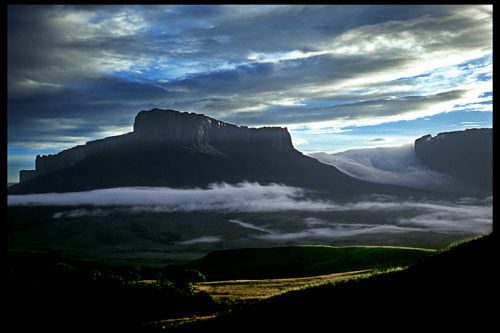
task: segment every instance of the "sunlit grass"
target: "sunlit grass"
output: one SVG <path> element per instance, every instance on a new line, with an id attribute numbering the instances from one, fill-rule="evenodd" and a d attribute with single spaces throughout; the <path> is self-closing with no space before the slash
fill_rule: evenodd
<path id="1" fill-rule="evenodd" d="M 369 278 L 376 275 L 402 270 L 407 267 L 398 266 L 393 268 L 378 270 L 379 269 L 367 270 L 363 270 L 317 276 L 298 278 L 265 279 L 257 280 L 236 280 L 209 282 L 203 282 L 194 284 L 194 288 L 195 292 L 204 291 L 208 293 L 215 299 L 229 298 L 235 300 L 259 300 L 279 295 L 285 293 L 322 285 L 333 285 L 350 280 L 357 280 Z"/>
<path id="2" fill-rule="evenodd" d="M 301 291 L 313 287 L 322 286 L 326 286 L 333 287 L 345 283 L 352 281 L 358 281 L 366 279 L 379 275 L 391 273 L 400 271 L 404 270 L 409 266 L 398 266 L 385 269 L 377 269 L 362 271 L 358 273 L 354 272 L 348 272 L 354 274 L 347 274 L 343 277 L 338 278 L 329 280 L 323 283 L 319 283 L 295 287 L 288 290 L 285 292 Z"/>

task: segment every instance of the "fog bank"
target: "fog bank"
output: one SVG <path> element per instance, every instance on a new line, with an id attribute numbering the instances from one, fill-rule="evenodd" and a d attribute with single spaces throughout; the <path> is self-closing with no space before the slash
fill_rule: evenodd
<path id="1" fill-rule="evenodd" d="M 287 210 L 325 210 L 330 208 L 329 203 L 321 201 L 313 201 L 304 197 L 304 191 L 299 188 L 276 184 L 262 185 L 256 183 L 242 182 L 235 185 L 224 183 L 210 184 L 207 189 L 196 188 L 190 189 L 177 189 L 165 187 L 128 187 L 103 189 L 81 192 L 14 195 L 8 195 L 8 205 L 48 205 L 77 206 L 82 205 L 105 206 L 128 206 L 137 211 L 156 211 L 160 212 L 175 211 L 230 211 L 265 212 Z"/>
<path id="2" fill-rule="evenodd" d="M 414 144 L 410 143 L 399 147 L 384 147 L 360 149 L 354 149 L 334 154 L 316 153 L 310 155 L 323 163 L 333 165 L 341 171 L 353 177 L 370 182 L 388 184 L 408 186 L 421 189 L 441 190 L 454 184 L 453 179 L 449 176 L 435 172 L 420 163 L 415 154 L 414 148 Z"/>

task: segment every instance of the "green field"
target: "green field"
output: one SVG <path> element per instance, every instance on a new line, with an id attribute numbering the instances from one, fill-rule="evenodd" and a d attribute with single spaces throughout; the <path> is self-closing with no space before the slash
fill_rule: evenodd
<path id="1" fill-rule="evenodd" d="M 255 295 L 250 297 L 256 299 L 295 289 L 351 277 L 359 273 L 342 273 L 358 270 L 368 270 L 399 266 L 406 266 L 431 256 L 436 252 L 429 250 L 388 247 L 352 247 L 340 248 L 325 246 L 294 246 L 290 247 L 243 249 L 217 251 L 186 265 L 168 265 L 164 267 L 113 265 L 92 261 L 84 261 L 67 258 L 54 251 L 43 253 L 10 253 L 8 259 L 7 282 L 10 288 L 8 297 L 14 306 L 13 318 L 20 318 L 19 323 L 26 324 L 21 318 L 28 317 L 44 317 L 36 326 L 53 325 L 49 316 L 37 313 L 43 306 L 43 299 L 51 299 L 55 305 L 49 311 L 65 324 L 87 318 L 89 324 L 98 318 L 99 324 L 108 327 L 138 327 L 147 322 L 154 322 L 189 316 L 211 316 L 229 311 L 236 297 L 231 297 L 226 301 L 192 286 L 203 281 L 242 279 L 275 279 L 261 282 L 260 287 L 255 283 L 239 284 L 239 293 Z M 81 306 L 88 303 L 93 305 L 82 311 Z M 255 294 L 256 287 L 262 291 Z M 328 277 L 316 277 L 324 274 Z"/>
<path id="2" fill-rule="evenodd" d="M 264 248 L 253 248 L 218 251 L 213 252 L 200 259 L 188 264 L 187 267 L 199 270 L 205 275 L 208 281 L 247 279 L 259 279 L 282 278 L 303 277 L 371 269 L 382 269 L 399 266 L 406 266 L 420 261 L 435 254 L 435 250 L 397 247 L 370 247 L 364 246 L 352 247 L 316 246 L 299 246 Z"/>
<path id="3" fill-rule="evenodd" d="M 455 317 L 466 318 L 465 312 L 473 314 L 488 313 L 484 296 L 494 297 L 490 291 L 497 259 L 494 253 L 494 237 L 490 235 L 462 243 L 442 251 L 411 248 L 385 247 L 355 247 L 299 246 L 268 248 L 253 248 L 217 251 L 185 265 L 169 265 L 162 267 L 115 266 L 96 262 L 88 262 L 65 258 L 53 251 L 42 254 L 9 254 L 6 273 L 8 321 L 20 331 L 35 328 L 55 328 L 69 331 L 76 324 L 93 330 L 98 328 L 114 331 L 126 329 L 162 331 L 164 327 L 170 330 L 183 321 L 179 328 L 221 329 L 230 328 L 235 329 L 250 323 L 252 328 L 267 327 L 293 327 L 296 322 L 315 326 L 333 318 L 344 323 L 360 316 L 366 319 L 359 323 L 365 324 L 389 317 L 411 321 L 417 313 L 421 322 L 423 314 L 442 313 L 444 309 L 451 309 Z M 201 286 L 224 286 L 227 297 L 221 296 L 221 291 L 198 288 Z"/>
<path id="4" fill-rule="evenodd" d="M 494 233 L 456 244 L 404 269 L 390 269 L 386 271 L 379 271 L 356 278 L 299 289 L 268 298 L 212 319 L 195 322 L 180 326 L 180 330 L 205 330 L 234 331 L 244 326 L 246 330 L 258 330 L 262 329 L 284 331 L 302 329 L 309 331 L 321 331 L 326 327 L 337 327 L 352 330 L 403 332 L 409 330 L 446 332 L 460 330 L 479 332 L 487 331 L 494 325 L 497 308 L 493 300 L 498 298 L 497 274 L 498 244 Z M 177 331 L 173 326 L 170 331 Z"/>

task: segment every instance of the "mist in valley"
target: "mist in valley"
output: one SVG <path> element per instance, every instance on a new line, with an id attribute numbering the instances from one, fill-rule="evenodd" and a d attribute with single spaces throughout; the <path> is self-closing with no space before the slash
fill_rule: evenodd
<path id="1" fill-rule="evenodd" d="M 204 188 L 178 189 L 163 187 L 135 187 L 104 189 L 83 192 L 16 195 L 8 195 L 9 215 L 9 249 L 36 249 L 51 248 L 77 257 L 98 259 L 110 262 L 139 262 L 155 265 L 184 262 L 201 257 L 215 250 L 248 247 L 263 247 L 308 244 L 320 244 L 338 246 L 369 245 L 388 245 L 433 248 L 444 248 L 453 242 L 492 231 L 492 197 L 470 197 L 410 200 L 386 195 L 369 195 L 356 201 L 340 202 L 312 195 L 315 191 L 278 184 L 261 185 L 257 183 L 243 182 L 237 184 L 217 183 Z"/>

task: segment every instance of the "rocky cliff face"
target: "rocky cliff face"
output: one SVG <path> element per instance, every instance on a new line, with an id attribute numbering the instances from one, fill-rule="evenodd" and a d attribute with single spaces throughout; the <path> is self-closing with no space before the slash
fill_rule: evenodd
<path id="1" fill-rule="evenodd" d="M 71 166 L 91 155 L 109 148 L 115 147 L 119 145 L 133 141 L 133 133 L 128 133 L 126 134 L 88 142 L 84 145 L 80 145 L 60 152 L 54 155 L 37 155 L 35 161 L 35 170 L 20 170 L 20 182 L 23 182 L 51 172 L 63 169 Z"/>
<path id="2" fill-rule="evenodd" d="M 415 191 L 396 186 L 376 184 L 361 181 L 342 173 L 333 166 L 324 164 L 295 150 L 287 129 L 275 127 L 251 128 L 229 124 L 198 114 L 155 109 L 141 112 L 136 115 L 133 132 L 90 142 L 61 152 L 55 155 L 37 157 L 36 171 L 22 171 L 23 181 L 8 188 L 8 194 L 53 193 L 84 191 L 107 188 L 144 186 L 182 188 L 204 188 L 214 183 L 238 184 L 243 181 L 256 182 L 263 185 L 274 183 L 314 190 L 315 195 L 323 196 L 340 201 L 347 201 L 372 193 L 395 195 L 415 195 Z"/>
<path id="3" fill-rule="evenodd" d="M 491 192 L 492 188 L 493 166 L 493 132 L 491 128 L 483 128 L 481 129 L 468 129 L 464 131 L 459 131 L 440 133 L 434 137 L 427 135 L 420 138 L 415 141 L 415 152 L 417 157 L 423 164 L 436 171 L 450 175 L 454 177 L 462 184 L 467 187 L 482 191 Z"/>
<path id="4" fill-rule="evenodd" d="M 286 151 L 294 149 L 292 144 L 290 135 L 286 129 L 277 127 L 251 128 L 230 124 L 199 114 L 183 112 L 183 113 L 172 110 L 166 110 L 155 109 L 148 111 L 143 111 L 139 112 L 135 119 L 134 126 L 134 132 L 135 140 L 143 142 L 175 142 L 180 144 L 197 146 L 202 145 L 215 145 L 223 143 L 248 144 L 264 144 L 278 151 Z"/>
<path id="5" fill-rule="evenodd" d="M 214 146 L 223 145 L 243 146 L 248 145 L 282 152 L 294 150 L 289 133 L 286 128 L 273 127 L 251 128 L 226 123 L 200 114 L 157 109 L 142 111 L 138 113 L 135 119 L 133 132 L 121 135 L 88 142 L 84 145 L 77 146 L 54 155 L 36 156 L 35 170 L 20 170 L 20 182 L 24 182 L 45 174 L 70 167 L 90 156 L 125 144 L 136 143 L 169 143 L 193 147 L 198 151 L 210 154 L 218 153 Z"/>

